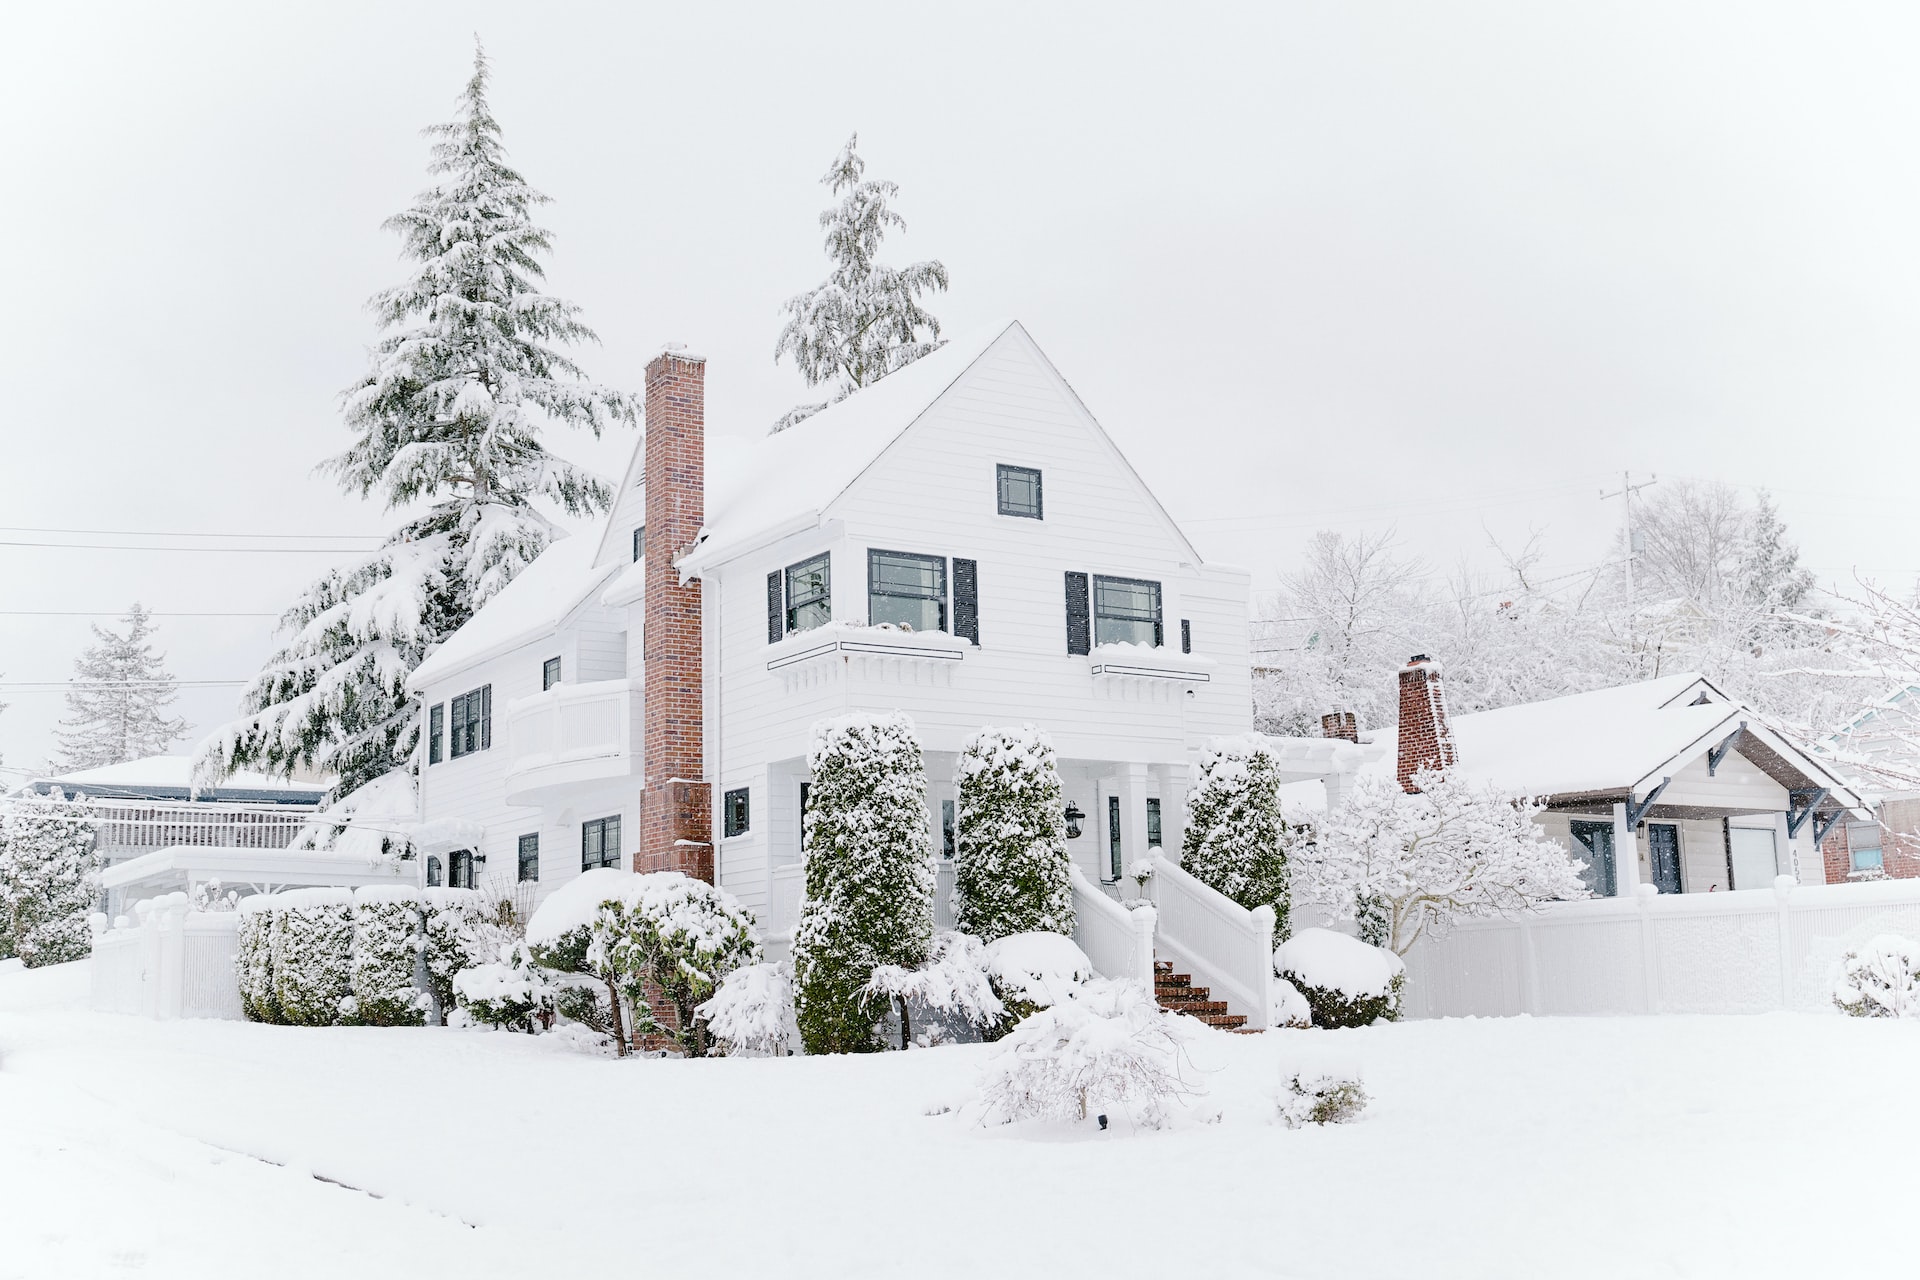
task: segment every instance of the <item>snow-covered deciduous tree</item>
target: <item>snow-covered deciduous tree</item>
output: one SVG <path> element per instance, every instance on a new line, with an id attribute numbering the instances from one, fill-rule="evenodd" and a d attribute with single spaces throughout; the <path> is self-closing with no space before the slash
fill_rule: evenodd
<path id="1" fill-rule="evenodd" d="M 730 892 L 678 872 L 657 872 L 633 876 L 619 897 L 602 906 L 609 913 L 607 954 L 614 971 L 621 975 L 622 993 L 636 1014 L 636 1031 L 667 1036 L 690 1056 L 705 1056 L 708 1035 L 695 1010 L 711 997 L 728 972 L 759 960 L 760 944 L 752 916 Z M 662 1026 L 652 1017 L 650 1001 L 657 992 L 674 1012 L 674 1026 Z"/>
<path id="2" fill-rule="evenodd" d="M 1276 938 L 1285 939 L 1289 925 L 1289 877 L 1279 796 L 1279 771 L 1270 751 L 1258 737 L 1217 740 L 1201 763 L 1195 767 L 1181 861 L 1190 874 L 1249 910 L 1264 905 L 1274 908 Z"/>
<path id="3" fill-rule="evenodd" d="M 186 721 L 161 714 L 178 698 L 173 678 L 164 668 L 164 655 L 155 651 L 149 612 L 136 601 L 122 619 L 122 630 L 93 625 L 94 641 L 75 662 L 75 680 L 66 693 L 67 713 L 56 730 L 60 757 L 55 769 L 66 774 L 161 754 L 186 731 Z"/>
<path id="4" fill-rule="evenodd" d="M 982 1074 L 979 1089 L 982 1123 L 1033 1120 L 1084 1120 L 1096 1112 L 1117 1111 L 1148 1127 L 1160 1127 L 1168 1120 L 1172 1103 L 1197 1090 L 1183 1074 L 1183 1044 L 1195 1034 L 1199 1025 L 1166 1012 L 1139 983 L 1097 979 L 1078 988 L 1072 997 L 1027 1017 L 999 1045 Z"/>
<path id="5" fill-rule="evenodd" d="M 860 1052 L 883 1048 L 875 1034 L 886 1004 L 865 992 L 873 971 L 885 964 L 913 970 L 925 963 L 932 944 L 934 884 L 923 757 L 913 725 L 906 715 L 854 712 L 815 723 L 809 748 L 810 794 L 804 825 L 804 898 L 792 945 L 798 1025 L 807 1053 Z"/>
<path id="6" fill-rule="evenodd" d="M 1036 931 L 1072 934 L 1074 918 L 1061 787 L 1054 748 L 1046 732 L 1030 725 L 1017 728 L 984 728 L 967 740 L 959 758 L 956 813 L 953 904 L 957 930 L 989 943 L 1011 934 Z"/>
<path id="7" fill-rule="evenodd" d="M 993 989 L 989 953 L 979 938 L 952 930 L 936 933 L 927 963 L 913 970 L 892 964 L 876 967 L 865 988 L 868 995 L 894 1002 L 899 1012 L 902 1050 L 912 1044 L 911 1009 L 917 1007 L 961 1020 L 982 1031 L 996 1027 L 1007 1015 L 1007 1008 Z"/>
<path id="8" fill-rule="evenodd" d="M 1561 843 L 1544 835 L 1532 820 L 1542 807 L 1539 802 L 1468 782 L 1452 771 L 1423 770 L 1413 778 L 1419 791 L 1409 795 L 1391 777 L 1362 776 L 1345 802 L 1325 819 L 1312 840 L 1296 847 L 1292 867 L 1296 895 L 1333 911 L 1337 918 L 1359 922 L 1362 939 L 1403 957 L 1423 933 L 1443 934 L 1457 918 L 1519 915 L 1549 901 L 1588 897 L 1576 863 Z"/>
<path id="9" fill-rule="evenodd" d="M 541 502 L 574 516 L 603 511 L 612 497 L 606 481 L 550 453 L 542 434 L 555 425 L 600 432 L 638 419 L 637 398 L 590 382 L 564 348 L 594 339 L 575 305 L 543 292 L 541 257 L 550 250 L 550 234 L 533 221 L 533 209 L 548 201 L 509 165 L 487 98 L 488 67 L 479 54 L 453 121 L 431 128 L 431 171 L 440 180 L 386 226 L 399 234 L 415 273 L 369 303 L 385 333 L 373 350 L 369 372 L 343 395 L 344 418 L 356 437 L 348 449 L 323 465 L 347 491 L 415 512 L 370 558 L 323 575 L 281 617 L 282 644 L 243 694 L 242 717 L 215 732 L 200 748 L 201 776 L 217 776 L 248 766 L 280 774 L 305 765 L 338 775 L 337 797 L 415 761 L 418 708 L 404 681 L 425 655 L 543 551 L 557 533 Z"/>
<path id="10" fill-rule="evenodd" d="M 30 968 L 85 959 L 92 949 L 88 919 L 98 900 L 97 858 L 93 852 L 95 821 L 83 797 L 68 798 L 56 790 L 47 794 L 22 794 L 8 801 L 0 826 L 0 913 L 12 951 Z"/>
<path id="11" fill-rule="evenodd" d="M 783 430 L 940 347 L 939 322 L 919 303 L 920 294 L 948 288 L 948 270 L 938 261 L 922 261 L 897 270 L 876 261 L 888 229 L 905 230 L 905 221 L 888 203 L 898 195 L 897 183 L 863 179 L 865 161 L 857 154 L 857 135 L 852 136 L 821 180 L 841 201 L 819 215 L 831 268 L 828 278 L 811 290 L 788 299 L 784 308 L 788 318 L 776 344 L 775 359 L 790 355 L 810 387 L 831 386 L 830 400 L 798 406 L 774 424 L 772 431 Z"/>
<path id="12" fill-rule="evenodd" d="M 1880 935 L 1844 955 L 1832 992 L 1835 1006 L 1850 1016 L 1885 1018 L 1920 1018 L 1920 943 L 1895 935 Z"/>

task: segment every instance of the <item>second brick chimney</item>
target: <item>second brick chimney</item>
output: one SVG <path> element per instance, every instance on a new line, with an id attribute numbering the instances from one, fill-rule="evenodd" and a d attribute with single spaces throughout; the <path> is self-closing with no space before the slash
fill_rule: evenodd
<path id="1" fill-rule="evenodd" d="M 1454 764 L 1457 758 L 1449 722 L 1440 666 L 1425 654 L 1412 656 L 1399 673 L 1398 751 L 1397 778 L 1404 790 L 1414 793 L 1413 777 L 1422 768 L 1444 769 Z"/>
<path id="2" fill-rule="evenodd" d="M 1357 744 L 1359 740 L 1356 714 L 1350 711 L 1332 711 L 1321 716 L 1322 737 L 1329 739 L 1341 739 Z"/>
<path id="3" fill-rule="evenodd" d="M 636 872 L 677 871 L 711 882 L 714 878 L 710 786 L 704 779 L 704 698 L 702 651 L 702 583 L 681 584 L 675 561 L 691 546 L 704 522 L 704 358 L 669 346 L 646 366 L 644 464 L 645 511 L 644 626 L 644 719 L 639 848 L 633 864 Z"/>

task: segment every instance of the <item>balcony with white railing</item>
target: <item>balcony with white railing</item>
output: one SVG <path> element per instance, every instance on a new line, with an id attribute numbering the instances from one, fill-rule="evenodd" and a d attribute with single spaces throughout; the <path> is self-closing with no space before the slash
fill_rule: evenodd
<path id="1" fill-rule="evenodd" d="M 643 727 L 643 694 L 640 680 L 617 680 L 561 685 L 508 704 L 507 713 L 509 761 L 505 797 L 508 804 L 531 805 L 542 803 L 551 793 L 579 783 L 639 776 Z"/>

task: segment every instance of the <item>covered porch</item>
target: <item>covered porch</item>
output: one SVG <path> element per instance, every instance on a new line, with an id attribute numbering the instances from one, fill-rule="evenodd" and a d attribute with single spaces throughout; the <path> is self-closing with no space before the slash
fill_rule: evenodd
<path id="1" fill-rule="evenodd" d="M 107 867 L 100 875 L 109 916 L 126 915 L 139 902 L 179 892 L 191 898 L 202 886 L 217 881 L 223 890 L 237 890 L 243 895 L 309 887 L 415 883 L 415 864 L 385 855 L 350 850 L 280 849 L 246 849 L 176 844 Z"/>

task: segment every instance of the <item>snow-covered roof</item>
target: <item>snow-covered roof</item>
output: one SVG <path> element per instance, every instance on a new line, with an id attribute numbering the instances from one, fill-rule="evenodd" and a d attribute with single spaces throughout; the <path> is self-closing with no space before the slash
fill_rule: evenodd
<path id="1" fill-rule="evenodd" d="M 159 755 L 87 770 L 50 774 L 34 782 L 35 789 L 44 790 L 49 784 L 84 792 L 92 799 L 196 799 L 212 801 L 245 801 L 255 803 L 317 803 L 330 784 L 323 782 L 300 782 L 248 771 L 238 771 L 214 787 L 201 788 L 195 796 L 192 782 L 193 756 Z"/>
<path id="2" fill-rule="evenodd" d="M 593 559 L 598 540 L 590 537 L 567 537 L 550 546 L 439 647 L 410 676 L 407 687 L 417 692 L 431 683 L 554 631 L 573 610 L 589 598 L 621 567 L 619 561 L 595 567 Z"/>
<path id="3" fill-rule="evenodd" d="M 353 851 L 298 849 L 241 849 L 221 846 L 185 845 L 161 848 L 106 867 L 99 873 L 102 887 L 109 889 L 164 885 L 189 880 L 220 879 L 225 886 L 356 885 L 404 881 L 414 874 L 412 867 L 393 859 Z"/>
<path id="4" fill-rule="evenodd" d="M 1861 799 L 1826 766 L 1772 729 L 1757 712 L 1731 699 L 1698 674 L 1689 672 L 1649 681 L 1450 718 L 1458 758 L 1457 773 L 1531 796 L 1638 793 L 1723 741 L 1745 722 L 1751 751 L 1777 757 L 1791 770 L 1832 790 L 1832 802 L 1857 808 Z M 1366 770 L 1391 774 L 1397 766 L 1396 731 L 1388 728 L 1370 735 L 1370 740 L 1387 748 Z"/>

